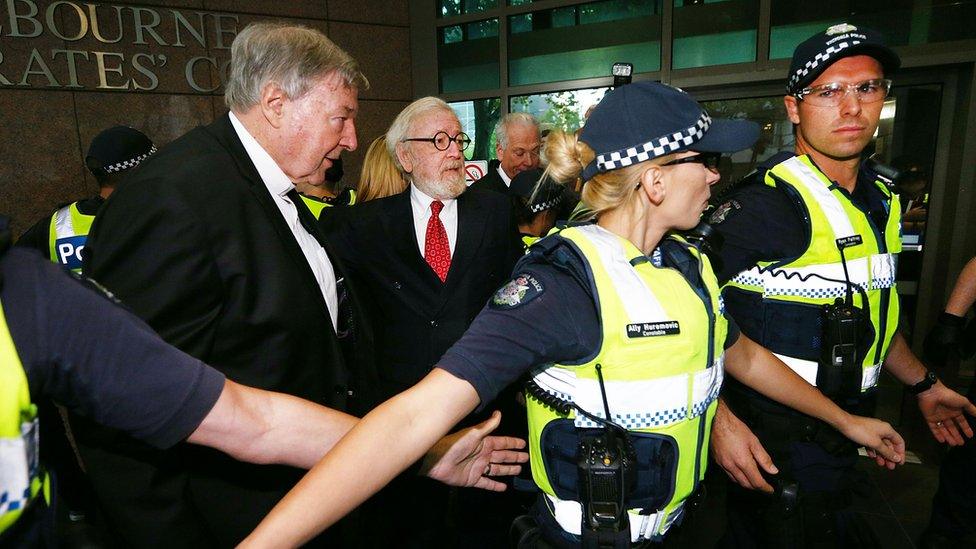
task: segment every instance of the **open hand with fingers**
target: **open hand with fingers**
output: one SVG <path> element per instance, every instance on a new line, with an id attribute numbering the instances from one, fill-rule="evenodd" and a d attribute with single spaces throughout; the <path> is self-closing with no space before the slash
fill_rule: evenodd
<path id="1" fill-rule="evenodd" d="M 973 437 L 973 431 L 965 415 L 976 417 L 976 406 L 962 395 L 950 389 L 940 382 L 936 382 L 932 387 L 918 395 L 918 405 L 935 439 L 951 446 L 959 446 L 965 443 L 965 439 Z"/>
<path id="2" fill-rule="evenodd" d="M 503 436 L 488 436 L 500 423 L 502 413 L 495 411 L 490 418 L 477 425 L 445 436 L 426 453 L 421 466 L 421 472 L 434 479 L 453 486 L 482 488 L 491 491 L 503 491 L 507 488 L 505 483 L 497 481 L 493 477 L 517 475 L 521 470 L 521 463 L 527 462 L 529 458 L 528 454 L 522 450 L 526 445 L 525 441 L 519 438 Z"/>

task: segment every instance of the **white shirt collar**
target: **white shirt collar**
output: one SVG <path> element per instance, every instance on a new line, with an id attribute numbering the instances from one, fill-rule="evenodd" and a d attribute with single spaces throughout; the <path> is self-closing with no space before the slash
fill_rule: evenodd
<path id="1" fill-rule="evenodd" d="M 434 200 L 434 199 L 419 189 L 416 185 L 411 183 L 410 188 L 411 202 L 415 210 L 430 212 L 430 205 Z M 444 205 L 445 210 L 454 203 L 457 199 L 442 199 L 440 200 Z"/>
<path id="2" fill-rule="evenodd" d="M 248 155 L 266 186 L 271 194 L 283 197 L 294 188 L 294 185 L 269 154 L 247 130 L 234 113 L 230 111 L 229 116 L 232 124 Z"/>
<path id="3" fill-rule="evenodd" d="M 503 169 L 500 163 L 497 169 L 497 170 L 501 178 L 507 187 L 510 187 L 511 183 L 511 180 Z"/>

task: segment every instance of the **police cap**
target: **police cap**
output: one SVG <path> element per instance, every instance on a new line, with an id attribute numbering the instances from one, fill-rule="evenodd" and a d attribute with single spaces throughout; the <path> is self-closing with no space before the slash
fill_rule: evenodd
<path id="1" fill-rule="evenodd" d="M 118 173 L 135 167 L 151 155 L 155 153 L 157 149 L 151 140 L 142 132 L 126 126 L 115 126 L 99 133 L 91 142 L 85 161 L 87 167 L 96 175 Z"/>
<path id="2" fill-rule="evenodd" d="M 787 93 L 792 95 L 807 87 L 832 64 L 840 59 L 856 55 L 867 55 L 876 59 L 882 66 L 887 77 L 900 67 L 900 57 L 887 46 L 879 33 L 870 29 L 843 23 L 830 27 L 806 40 L 797 46 L 794 52 L 788 76 Z"/>

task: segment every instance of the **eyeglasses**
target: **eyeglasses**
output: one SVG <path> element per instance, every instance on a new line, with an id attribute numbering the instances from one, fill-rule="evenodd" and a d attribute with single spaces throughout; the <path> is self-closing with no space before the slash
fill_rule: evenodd
<path id="1" fill-rule="evenodd" d="M 718 167 L 721 157 L 721 153 L 700 153 L 696 155 L 677 159 L 664 164 L 664 166 L 671 166 L 686 163 L 700 163 L 708 170 L 714 173 L 719 173 Z"/>
<path id="2" fill-rule="evenodd" d="M 453 137 L 449 136 L 447 132 L 441 131 L 430 138 L 408 138 L 401 140 L 404 142 L 429 142 L 433 144 L 438 151 L 447 151 L 452 142 L 456 142 L 461 152 L 466 150 L 470 144 L 471 140 L 468 135 L 462 132 Z"/>
<path id="3" fill-rule="evenodd" d="M 814 106 L 830 107 L 839 106 L 848 93 L 853 93 L 860 103 L 872 103 L 880 101 L 887 97 L 891 86 L 891 80 L 885 79 L 873 79 L 855 83 L 842 83 L 834 82 L 807 88 L 798 91 L 793 95 L 799 100 L 804 101 Z"/>

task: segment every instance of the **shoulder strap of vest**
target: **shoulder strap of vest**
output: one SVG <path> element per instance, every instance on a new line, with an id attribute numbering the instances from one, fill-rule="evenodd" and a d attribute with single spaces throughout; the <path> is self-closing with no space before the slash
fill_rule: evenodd
<path id="1" fill-rule="evenodd" d="M 702 269 L 700 257 L 701 253 L 696 246 L 676 235 L 672 235 L 665 238 L 659 245 L 659 250 L 661 251 L 663 264 L 678 271 L 695 289 L 704 286 L 701 275 Z"/>
<path id="2" fill-rule="evenodd" d="M 567 239 L 563 237 L 556 231 L 540 239 L 529 247 L 526 254 L 517 262 L 514 272 L 527 265 L 543 263 L 551 265 L 569 274 L 575 278 L 586 288 L 591 287 L 585 260 L 575 246 Z"/>

